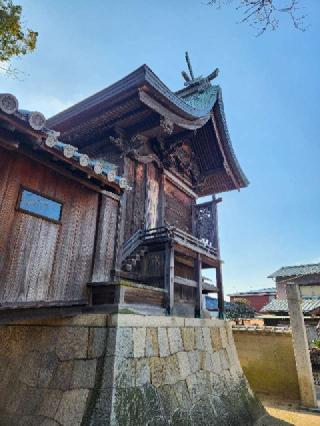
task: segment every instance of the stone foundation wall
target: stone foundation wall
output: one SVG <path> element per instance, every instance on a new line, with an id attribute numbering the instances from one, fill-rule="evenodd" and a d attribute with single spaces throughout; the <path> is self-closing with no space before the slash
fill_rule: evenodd
<path id="1" fill-rule="evenodd" d="M 233 327 L 233 333 L 236 347 L 241 365 L 252 389 L 263 398 L 286 401 L 300 401 L 299 385 L 293 347 L 291 330 L 279 327 L 264 327 L 260 328 L 252 327 Z"/>
<path id="2" fill-rule="evenodd" d="M 168 317 L 155 317 L 123 314 L 110 316 L 104 315 L 83 315 L 72 319 L 14 324 L 0 327 L 0 425 L 74 426 L 79 425 L 147 426 L 236 425 L 253 425 L 258 418 L 264 415 L 264 410 L 252 393 L 244 377 L 238 360 L 231 329 L 226 322 L 219 320 L 206 320 Z"/>

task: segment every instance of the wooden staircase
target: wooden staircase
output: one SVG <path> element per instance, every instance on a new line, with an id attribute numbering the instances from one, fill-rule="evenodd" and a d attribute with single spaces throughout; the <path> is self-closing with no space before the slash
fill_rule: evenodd
<path id="1" fill-rule="evenodd" d="M 126 258 L 122 260 L 122 268 L 126 271 L 130 272 L 135 269 L 137 265 L 142 259 L 147 251 L 147 247 L 143 246 L 138 246 L 132 253 L 131 255 Z"/>
<path id="2" fill-rule="evenodd" d="M 139 229 L 127 240 L 123 247 L 122 260 L 122 269 L 126 271 L 130 272 L 135 269 L 137 265 L 141 260 L 147 251 L 147 247 L 143 245 L 144 237 L 144 231 Z"/>

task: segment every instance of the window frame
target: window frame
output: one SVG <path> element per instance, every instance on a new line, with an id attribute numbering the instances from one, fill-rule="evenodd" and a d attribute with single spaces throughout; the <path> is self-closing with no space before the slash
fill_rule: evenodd
<path id="1" fill-rule="evenodd" d="M 64 204 L 62 201 L 56 198 L 46 195 L 43 193 L 39 191 L 29 187 L 22 185 L 20 185 L 17 202 L 16 205 L 16 211 L 18 211 L 47 221 L 56 224 L 61 224 L 62 222 L 62 215 Z M 27 210 L 20 207 L 22 196 L 24 190 L 44 198 L 51 201 L 55 202 L 61 205 L 60 214 L 60 215 L 58 220 Z"/>

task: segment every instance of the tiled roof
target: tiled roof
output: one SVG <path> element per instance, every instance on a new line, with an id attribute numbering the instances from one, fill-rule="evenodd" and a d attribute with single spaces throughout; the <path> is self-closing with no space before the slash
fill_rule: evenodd
<path id="1" fill-rule="evenodd" d="M 42 113 L 34 111 L 30 111 L 18 108 L 18 100 L 14 95 L 6 93 L 4 94 L 0 94 L 0 112 L 13 116 L 35 131 L 39 133 L 44 141 L 40 143 L 40 148 L 44 148 L 52 153 L 59 152 L 68 160 L 73 160 L 77 166 L 80 166 L 88 170 L 88 175 L 95 175 L 96 178 L 102 177 L 109 182 L 114 182 L 123 189 L 130 189 L 125 178 L 116 174 L 117 166 L 103 161 L 90 159 L 88 155 L 83 153 L 79 152 L 77 147 L 71 145 L 58 140 L 60 133 L 52 130 L 47 127 L 46 120 Z"/>
<path id="2" fill-rule="evenodd" d="M 310 264 L 291 266 L 286 266 L 281 268 L 275 272 L 268 276 L 268 278 L 287 277 L 300 276 L 305 275 L 316 274 L 320 273 L 320 263 L 316 263 L 318 264 Z"/>
<path id="3" fill-rule="evenodd" d="M 184 95 L 179 96 L 188 104 L 193 107 L 197 109 L 210 111 L 210 110 L 217 100 L 219 88 L 217 85 L 213 86 L 211 85 L 201 92 L 195 91 L 192 93 Z"/>
<path id="4" fill-rule="evenodd" d="M 231 294 L 227 295 L 230 296 L 239 296 L 250 295 L 269 294 L 276 294 L 276 288 L 272 287 L 274 288 L 263 288 L 255 290 L 244 291 Z"/>
<path id="5" fill-rule="evenodd" d="M 218 150 L 222 156 L 223 164 L 219 166 L 219 174 L 216 168 L 207 175 L 205 184 L 202 190 L 199 189 L 199 194 L 206 195 L 213 192 L 218 193 L 233 189 L 245 188 L 249 183 L 239 164 L 232 146 L 225 115 L 221 88 L 217 85 L 212 86 L 206 78 L 197 78 L 194 84 L 177 92 L 171 91 L 146 64 L 136 70 L 112 85 L 54 116 L 48 120 L 48 125 L 52 128 L 60 131 L 62 136 L 67 133 L 69 137 L 79 140 L 79 134 L 86 134 L 93 131 L 95 121 L 98 120 L 101 125 L 107 126 L 120 112 L 111 112 L 114 107 L 114 103 L 124 98 L 123 110 L 130 115 L 135 116 L 136 101 L 145 106 L 151 111 L 163 116 L 167 115 L 174 125 L 190 130 L 202 130 L 208 122 L 209 131 L 202 131 L 199 145 L 202 150 L 207 150 L 207 157 L 213 157 L 209 143 L 218 144 L 211 135 L 215 133 L 214 127 L 219 128 L 220 140 Z M 127 98 L 130 93 L 135 94 L 138 98 L 129 102 Z"/>
<path id="6" fill-rule="evenodd" d="M 207 85 L 204 89 L 200 80 L 199 86 L 196 86 L 190 89 L 185 89 L 181 90 L 176 93 L 185 103 L 199 111 L 205 111 L 210 112 L 217 103 L 218 107 L 217 111 L 218 111 L 225 133 L 226 138 L 225 141 L 227 149 L 238 173 L 242 181 L 244 186 L 248 186 L 249 182 L 240 165 L 233 148 L 227 124 L 222 96 L 222 88 L 218 85 Z"/>
<path id="7" fill-rule="evenodd" d="M 288 304 L 287 299 L 275 299 L 261 309 L 260 312 L 268 312 L 272 313 L 283 312 L 288 312 Z M 302 302 L 302 309 L 304 313 L 309 313 L 319 308 L 320 310 L 320 299 L 304 299 Z"/>

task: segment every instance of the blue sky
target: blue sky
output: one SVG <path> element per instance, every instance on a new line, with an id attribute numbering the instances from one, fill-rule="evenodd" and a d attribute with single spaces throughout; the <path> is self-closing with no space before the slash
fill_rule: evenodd
<path id="1" fill-rule="evenodd" d="M 39 32 L 38 51 L 14 63 L 25 75 L 21 81 L 9 79 L 0 73 L 1 91 L 14 93 L 18 97 L 21 108 L 39 110 L 49 116 L 107 86 L 146 62 L 173 91 L 183 85 L 180 70 L 185 69 L 184 51 L 189 50 L 195 74 L 208 74 L 218 65 L 220 72 L 217 82 L 222 86 L 229 129 L 234 147 L 240 162 L 251 183 L 249 187 L 241 191 L 223 194 L 223 202 L 219 211 L 221 248 L 224 261 L 225 293 L 273 285 L 267 275 L 283 265 L 320 261 L 320 146 L 319 142 L 320 114 L 320 9 L 319 0 L 301 0 L 306 7 L 308 30 L 304 33 L 294 30 L 289 19 L 283 18 L 279 30 L 255 38 L 255 31 L 247 25 L 239 24 L 240 16 L 232 7 L 217 10 L 204 4 L 205 0 L 122 0 L 88 0 L 22 0 L 25 23 Z"/>

